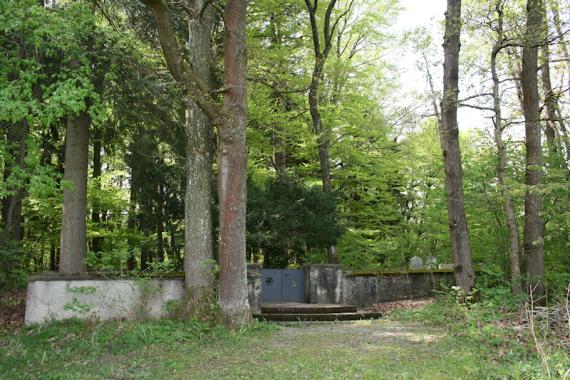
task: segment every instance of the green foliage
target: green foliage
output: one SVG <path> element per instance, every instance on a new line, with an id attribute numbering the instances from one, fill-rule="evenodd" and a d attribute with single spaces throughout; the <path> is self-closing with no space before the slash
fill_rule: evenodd
<path id="1" fill-rule="evenodd" d="M 27 273 L 24 258 L 22 254 L 21 246 L 18 242 L 11 241 L 7 242 L 3 242 L 0 245 L 0 291 L 15 288 L 20 288 L 26 286 Z"/>
<path id="2" fill-rule="evenodd" d="M 336 202 L 334 196 L 325 193 L 317 186 L 309 187 L 297 179 L 289 177 L 269 178 L 262 189 L 250 181 L 248 192 L 248 249 L 253 255 L 262 253 L 265 267 L 283 267 L 294 264 L 303 264 L 307 262 L 307 253 L 314 251 L 322 251 L 334 243 L 340 234 L 340 229 L 336 221 Z"/>

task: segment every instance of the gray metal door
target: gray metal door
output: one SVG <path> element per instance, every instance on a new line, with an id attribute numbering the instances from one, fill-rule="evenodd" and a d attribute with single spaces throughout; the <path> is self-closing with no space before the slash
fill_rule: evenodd
<path id="1" fill-rule="evenodd" d="M 305 278 L 303 270 L 283 270 L 282 279 L 282 302 L 297 302 L 301 303 L 305 302 L 304 282 Z"/>
<path id="2" fill-rule="evenodd" d="M 282 271 L 284 270 L 278 269 L 261 269 L 262 281 L 262 287 L 261 294 L 262 302 L 281 302 L 281 289 Z"/>
<path id="3" fill-rule="evenodd" d="M 304 285 L 305 276 L 303 270 L 264 269 L 261 270 L 262 280 L 262 289 L 261 296 L 262 302 L 305 302 Z"/>

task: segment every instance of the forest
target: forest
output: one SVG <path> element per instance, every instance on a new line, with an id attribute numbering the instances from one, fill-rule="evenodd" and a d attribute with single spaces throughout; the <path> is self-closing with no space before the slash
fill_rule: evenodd
<path id="1" fill-rule="evenodd" d="M 54 1 L 20 0 L 0 2 L 0 194 L 1 200 L 0 289 L 25 286 L 27 275 L 38 272 L 119 272 L 139 275 L 184 272 L 191 305 L 218 297 L 224 324 L 234 328 L 249 323 L 245 283 L 245 262 L 261 263 L 265 268 L 299 268 L 312 263 L 337 263 L 353 271 L 406 270 L 410 257 L 435 257 L 438 263 L 453 263 L 457 285 L 467 294 L 482 286 L 500 286 L 519 296 L 530 292 L 540 304 L 566 296 L 570 282 L 570 60 L 568 44 L 570 5 L 562 0 L 520 0 L 448 1 L 446 18 L 436 25 L 438 41 L 425 26 L 395 34 L 393 27 L 402 8 L 397 0 L 228 0 Z M 402 93 L 400 63 L 388 57 L 412 51 L 424 92 Z M 468 109 L 472 127 L 461 127 L 461 112 Z"/>

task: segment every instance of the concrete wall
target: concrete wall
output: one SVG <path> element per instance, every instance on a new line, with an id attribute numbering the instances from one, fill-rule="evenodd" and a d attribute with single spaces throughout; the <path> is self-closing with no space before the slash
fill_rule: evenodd
<path id="1" fill-rule="evenodd" d="M 112 319 L 163 318 L 168 316 L 176 302 L 183 298 L 184 281 L 179 279 L 167 280 L 115 280 L 93 279 L 65 280 L 31 280 L 28 284 L 25 320 L 25 324 L 41 323 L 51 320 L 62 320 L 71 318 L 107 320 Z"/>
<path id="2" fill-rule="evenodd" d="M 338 304 L 342 302 L 342 295 L 343 273 L 340 265 L 332 264 L 321 264 L 317 265 L 312 265 L 305 268 L 305 298 L 310 303 L 321 303 Z"/>
<path id="3" fill-rule="evenodd" d="M 433 290 L 440 286 L 442 282 L 449 283 L 453 283 L 453 273 L 443 272 L 437 272 L 433 273 L 416 273 L 396 274 L 374 275 L 353 275 L 348 273 L 343 276 L 342 291 L 342 303 L 351 304 L 361 308 L 380 303 L 408 299 L 424 298 L 433 295 Z"/>
<path id="4" fill-rule="evenodd" d="M 248 264 L 247 268 L 248 286 L 248 298 L 252 314 L 261 314 L 261 286 L 262 288 L 261 279 L 261 265 L 257 264 Z"/>
<path id="5" fill-rule="evenodd" d="M 407 273 L 394 272 L 390 273 L 378 273 L 363 274 L 344 272 L 339 265 L 328 265 L 313 265 L 306 268 L 306 277 L 305 286 L 306 298 L 311 303 L 319 303 L 348 304 L 363 308 L 375 304 L 405 299 L 423 298 L 432 295 L 434 290 L 443 282 L 453 284 L 453 271 L 442 271 L 438 270 L 430 271 L 425 270 Z"/>
<path id="6" fill-rule="evenodd" d="M 165 318 L 172 317 L 180 305 L 184 295 L 184 278 L 164 279 L 106 279 L 89 274 L 65 275 L 52 273 L 31 277 L 28 284 L 25 318 L 25 325 L 45 322 L 53 320 L 62 320 L 72 318 L 105 320 L 114 319 L 132 319 Z M 261 279 L 258 267 L 248 268 L 248 287 L 250 307 L 253 313 L 260 313 L 260 299 Z"/>

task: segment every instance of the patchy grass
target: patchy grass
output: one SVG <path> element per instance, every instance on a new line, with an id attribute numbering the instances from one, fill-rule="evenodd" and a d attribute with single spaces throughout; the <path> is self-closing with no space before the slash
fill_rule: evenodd
<path id="1" fill-rule="evenodd" d="M 300 379 L 458 379 L 503 378 L 512 373 L 512 366 L 498 358 L 498 350 L 467 335 L 452 334 L 438 326 L 409 321 L 381 320 L 375 321 L 273 325 L 259 322 L 235 334 L 230 334 L 223 328 L 195 322 L 167 321 L 88 323 L 75 321 L 25 328 L 15 333 L 0 335 L 0 379 L 154 379 L 158 378 L 201 379 L 255 379 L 259 378 Z"/>

